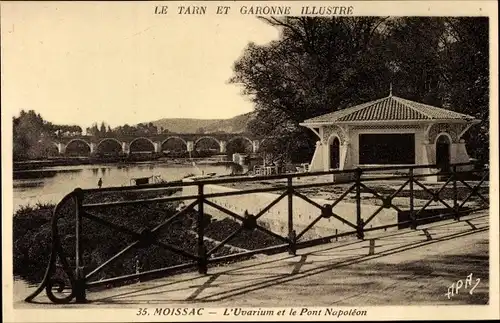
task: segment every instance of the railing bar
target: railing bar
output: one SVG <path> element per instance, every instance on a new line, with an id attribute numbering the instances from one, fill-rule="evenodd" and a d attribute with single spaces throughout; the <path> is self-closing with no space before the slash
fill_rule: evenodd
<path id="1" fill-rule="evenodd" d="M 109 207 L 124 206 L 142 204 L 148 204 L 157 203 L 170 202 L 182 200 L 193 200 L 199 197 L 196 195 L 192 195 L 188 196 L 180 196 L 174 197 L 156 198 L 124 201 L 108 202 L 104 203 L 84 204 L 82 209 L 90 209 L 102 207 Z"/>
<path id="2" fill-rule="evenodd" d="M 305 201 L 319 209 L 323 209 L 323 206 L 316 202 L 304 195 L 294 190 L 293 190 L 292 194 L 295 195 Z"/>
<path id="3" fill-rule="evenodd" d="M 427 201 L 425 205 L 424 203 L 424 205 L 420 210 L 419 209 L 415 215 L 417 218 L 419 214 L 424 211 L 425 208 L 430 205 L 433 201 L 433 199 L 431 199 Z"/>
<path id="4" fill-rule="evenodd" d="M 394 209 L 399 212 L 402 212 L 402 210 L 397 206 L 391 203 L 390 207 Z"/>
<path id="5" fill-rule="evenodd" d="M 181 210 L 177 212 L 162 223 L 158 225 L 152 229 L 152 232 L 155 232 L 162 229 L 165 226 L 170 223 L 175 219 L 180 216 L 183 215 L 189 211 L 192 210 L 195 205 L 196 205 L 197 201 L 193 201 L 187 206 Z"/>
<path id="6" fill-rule="evenodd" d="M 84 189 L 83 192 L 107 192 L 131 190 L 138 190 L 136 191 L 159 188 L 171 188 L 189 186 L 195 186 L 201 184 L 207 185 L 212 184 L 218 184 L 239 182 L 286 179 L 289 177 L 295 178 L 317 176 L 323 175 L 356 173 L 356 169 L 347 169 L 343 170 L 338 170 L 314 172 L 281 175 L 259 176 L 250 177 L 246 176 L 240 176 L 227 178 L 211 179 L 196 181 L 187 181 L 162 184 L 149 184 L 139 187 L 116 187 Z M 400 166 L 378 167 L 370 167 L 362 168 L 364 173 L 371 172 L 391 170 L 437 168 L 436 164 L 428 164 L 424 165 Z M 460 163 L 456 164 L 450 164 L 450 166 L 461 166 L 474 165 L 471 163 Z M 480 172 L 484 170 L 474 170 L 470 172 Z M 433 175 L 425 175 L 429 177 Z"/>
<path id="7" fill-rule="evenodd" d="M 129 245 L 113 256 L 99 266 L 91 272 L 85 276 L 85 280 L 89 279 L 95 275 L 107 266 L 116 260 L 121 256 L 134 247 L 139 243 L 139 240 L 133 242 Z"/>
<path id="8" fill-rule="evenodd" d="M 240 190 L 228 192 L 213 193 L 207 194 L 206 193 L 205 198 L 209 198 L 224 197 L 229 196 L 242 195 L 256 193 L 261 193 L 279 191 L 286 189 L 286 186 L 275 186 L 277 187 L 267 188 L 260 188 L 244 190 Z"/>
<path id="9" fill-rule="evenodd" d="M 199 197 L 196 195 L 185 195 L 187 196 L 182 196 L 159 198 L 146 199 L 126 201 L 109 202 L 103 203 L 85 204 L 81 207 L 85 209 L 91 209 L 101 207 L 112 207 L 130 205 L 150 203 L 155 203 L 170 202 L 182 200 L 194 200 Z M 284 186 L 278 186 L 271 188 L 262 188 L 229 192 L 206 194 L 206 198 L 222 197 L 226 196 L 241 195 L 253 193 L 278 191 L 287 188 Z M 294 189 L 299 189 L 317 187 L 328 186 L 332 184 L 329 181 L 324 183 L 318 183 L 298 185 L 294 186 Z M 393 177 L 363 178 L 363 182 L 387 179 L 392 179 L 407 178 L 407 176 Z M 414 178 L 434 176 L 424 174 L 422 175 L 414 175 Z M 346 181 L 341 181 L 335 183 L 337 184 L 350 183 L 354 180 L 348 180 Z M 421 185 L 418 185 L 426 190 L 429 191 Z"/>
<path id="10" fill-rule="evenodd" d="M 432 196 L 434 196 L 434 192 L 429 189 L 419 182 L 420 181 L 414 180 L 414 183 L 418 185 L 420 187 L 426 192 L 430 194 Z"/>
<path id="11" fill-rule="evenodd" d="M 384 197 L 374 190 L 366 186 L 364 183 L 360 182 L 360 186 L 361 186 L 365 189 L 367 190 L 377 198 L 383 200 L 384 198 Z"/>
<path id="12" fill-rule="evenodd" d="M 303 230 L 297 235 L 296 239 L 297 241 L 310 229 L 319 221 L 323 218 L 321 214 L 320 216 L 319 216 L 315 219 Z"/>
<path id="13" fill-rule="evenodd" d="M 215 263 L 232 259 L 239 258 L 247 256 L 251 256 L 257 254 L 262 254 L 266 252 L 286 250 L 290 247 L 288 243 L 284 244 L 269 247 L 261 248 L 256 250 L 252 250 L 245 252 L 234 254 L 222 256 L 211 258 L 209 259 L 209 263 Z"/>
<path id="14" fill-rule="evenodd" d="M 391 193 L 390 198 L 391 200 L 399 194 L 403 189 L 404 188 L 409 184 L 410 180 L 409 179 L 392 194 Z"/>
<path id="15" fill-rule="evenodd" d="M 207 252 L 207 256 L 209 256 L 215 252 L 219 249 L 226 244 L 243 230 L 243 227 L 241 227 L 232 233 L 218 244 L 210 250 Z"/>
<path id="16" fill-rule="evenodd" d="M 277 234 L 257 224 L 255 228 L 268 234 L 282 241 L 286 242 L 290 242 L 289 239 L 288 239 Z"/>
<path id="17" fill-rule="evenodd" d="M 87 283 L 87 287 L 93 287 L 110 283 L 137 278 L 153 274 L 161 273 L 194 267 L 197 263 L 193 262 L 192 263 L 188 263 L 165 268 L 157 269 L 137 274 L 128 275 Z M 241 257 L 253 255 L 270 251 L 286 250 L 288 248 L 288 244 L 283 244 L 281 245 L 273 246 L 236 254 L 217 257 L 209 260 L 210 263 L 215 263 Z M 332 238 L 353 235 L 358 231 L 349 231 L 337 234 L 301 242 L 297 242 L 296 246 L 299 248 L 305 248 L 318 242 L 323 242 L 330 241 Z M 364 231 L 374 231 L 410 223 L 413 221 L 409 220 L 402 222 L 365 229 Z M 488 209 L 487 206 L 483 208 L 479 208 L 466 210 L 459 210 L 460 213 L 471 213 Z M 439 215 L 416 220 L 418 221 L 427 220 L 448 215 L 451 217 L 454 213 L 448 213 L 450 214 Z"/>
<path id="18" fill-rule="evenodd" d="M 243 217 L 239 215 L 234 212 L 227 209 L 211 201 L 207 200 L 203 201 L 208 205 L 217 209 L 222 212 L 226 213 L 228 215 L 238 219 L 238 220 L 243 221 L 244 219 Z"/>
<path id="19" fill-rule="evenodd" d="M 134 236 L 134 238 L 139 239 L 141 237 L 140 233 L 135 232 L 112 223 L 98 217 L 87 212 L 84 212 L 83 215 L 85 217 L 95 221 L 113 228 L 118 231 L 124 232 Z M 163 247 L 172 251 L 183 255 L 189 258 L 196 259 L 196 257 L 182 250 L 164 243 L 158 240 L 153 243 Z M 153 233 L 157 230 L 152 230 L 151 233 Z M 138 240 L 134 242 L 140 242 Z M 185 210 L 180 211 L 179 213 Z"/>
<path id="20" fill-rule="evenodd" d="M 475 194 L 476 195 L 484 201 L 485 203 L 489 203 L 489 201 L 483 196 L 479 192 L 480 185 L 478 185 Z M 467 187 L 470 191 L 474 191 L 475 188 L 474 188 L 464 181 L 460 179 L 458 180 Z"/>
<path id="21" fill-rule="evenodd" d="M 165 243 L 161 241 L 155 241 L 153 243 L 164 248 L 173 252 L 184 256 L 193 260 L 197 260 L 200 258 L 188 252 L 178 248 L 172 245 Z"/>
<path id="22" fill-rule="evenodd" d="M 187 269 L 196 265 L 195 261 L 190 263 L 187 263 L 164 268 L 156 269 L 143 272 L 115 277 L 87 283 L 87 287 L 94 287 L 114 282 L 119 282 L 139 278 L 144 277 L 155 274 L 166 273 L 177 270 Z"/>
<path id="23" fill-rule="evenodd" d="M 280 202 L 283 198 L 287 196 L 287 192 L 285 191 L 277 198 L 272 202 L 269 204 L 256 215 L 255 216 L 256 219 L 260 218 L 261 216 L 269 210 L 275 205 Z"/>
<path id="24" fill-rule="evenodd" d="M 349 231 L 335 234 L 327 236 L 299 242 L 297 244 L 300 248 L 304 248 L 309 247 L 313 245 L 317 245 L 317 244 L 330 242 L 332 239 L 351 235 L 355 235 L 357 233 L 357 229 L 356 231 Z"/>
<path id="25" fill-rule="evenodd" d="M 355 182 L 354 184 L 349 187 L 349 189 L 348 189 L 333 202 L 331 206 L 332 208 L 334 207 L 344 199 L 356 186 Z"/>
<path id="26" fill-rule="evenodd" d="M 464 201 L 461 203 L 460 208 L 464 206 L 465 204 L 469 199 L 471 197 L 475 194 L 479 194 L 477 192 L 479 188 L 480 188 L 482 184 L 485 180 L 485 178 L 490 174 L 486 173 L 481 180 L 471 191 Z M 488 204 L 490 203 L 488 202 L 487 202 Z"/>
<path id="27" fill-rule="evenodd" d="M 363 223 L 363 227 L 364 227 L 377 215 L 384 209 L 384 206 L 382 205 Z"/>
<path id="28" fill-rule="evenodd" d="M 330 181 L 332 180 L 325 182 L 306 184 L 293 185 L 294 190 L 310 188 L 322 187 L 327 186 L 332 186 L 332 182 Z M 345 180 L 343 181 L 336 181 L 333 185 L 339 185 L 352 183 L 355 181 L 351 180 Z"/>
<path id="29" fill-rule="evenodd" d="M 332 212 L 332 217 L 333 217 L 338 220 L 353 228 L 357 228 L 357 226 L 350 222 L 344 219 L 340 216 L 335 213 Z"/>
<path id="30" fill-rule="evenodd" d="M 135 237 L 140 236 L 140 234 L 134 231 L 127 228 L 113 223 L 99 217 L 86 211 L 82 213 L 82 216 L 91 220 L 107 226 L 117 231 L 131 235 Z"/>

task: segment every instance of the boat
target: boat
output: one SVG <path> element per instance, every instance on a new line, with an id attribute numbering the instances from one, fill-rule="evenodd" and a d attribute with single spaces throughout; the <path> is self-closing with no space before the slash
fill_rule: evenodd
<path id="1" fill-rule="evenodd" d="M 130 181 L 130 185 L 133 186 L 146 185 L 151 184 L 155 184 L 166 183 L 166 181 L 162 179 L 160 175 L 151 175 L 153 176 L 145 177 L 131 178 Z"/>

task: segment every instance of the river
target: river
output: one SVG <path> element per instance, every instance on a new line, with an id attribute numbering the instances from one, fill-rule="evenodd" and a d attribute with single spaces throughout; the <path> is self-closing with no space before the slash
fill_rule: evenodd
<path id="1" fill-rule="evenodd" d="M 160 175 L 162 179 L 167 181 L 178 180 L 190 174 L 198 175 L 202 173 L 215 173 L 220 176 L 229 174 L 233 171 L 230 166 L 198 163 L 196 166 L 183 164 L 174 164 L 167 162 L 147 162 L 149 163 L 87 165 L 50 167 L 33 170 L 17 171 L 13 172 L 13 205 L 14 211 L 22 206 L 33 205 L 40 203 L 57 203 L 62 197 L 76 188 L 96 188 L 100 177 L 104 187 L 129 185 L 132 178 Z"/>

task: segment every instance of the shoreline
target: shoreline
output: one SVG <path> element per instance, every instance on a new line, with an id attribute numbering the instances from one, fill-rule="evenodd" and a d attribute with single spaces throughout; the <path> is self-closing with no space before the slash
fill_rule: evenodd
<path id="1" fill-rule="evenodd" d="M 61 158 L 40 160 L 18 161 L 13 161 L 13 171 L 24 171 L 37 170 L 48 167 L 69 166 L 96 165 L 129 165 L 153 163 L 165 163 L 167 162 L 176 165 L 191 165 L 194 161 L 200 164 L 223 165 L 233 164 L 233 162 L 224 157 L 226 156 L 215 156 L 213 157 L 187 158 L 180 158 L 166 157 L 142 159 L 133 160 L 118 157 L 116 158 Z"/>

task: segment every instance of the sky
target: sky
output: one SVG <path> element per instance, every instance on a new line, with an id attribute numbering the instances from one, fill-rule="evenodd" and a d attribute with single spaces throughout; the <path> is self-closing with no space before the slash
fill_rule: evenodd
<path id="1" fill-rule="evenodd" d="M 232 15 L 217 17 L 213 15 L 200 16 L 154 15 L 154 3 L 110 2 L 91 3 L 43 2 L 3 2 L 2 7 L 1 35 L 2 59 L 2 115 L 7 111 L 16 116 L 22 110 L 36 110 L 44 119 L 57 124 L 76 124 L 85 129 L 94 122 L 105 122 L 113 127 L 127 123 L 134 124 L 165 118 L 228 118 L 251 111 L 254 105 L 241 93 L 241 88 L 227 82 L 232 75 L 232 66 L 249 42 L 264 44 L 279 37 L 279 31 L 251 16 Z"/>

